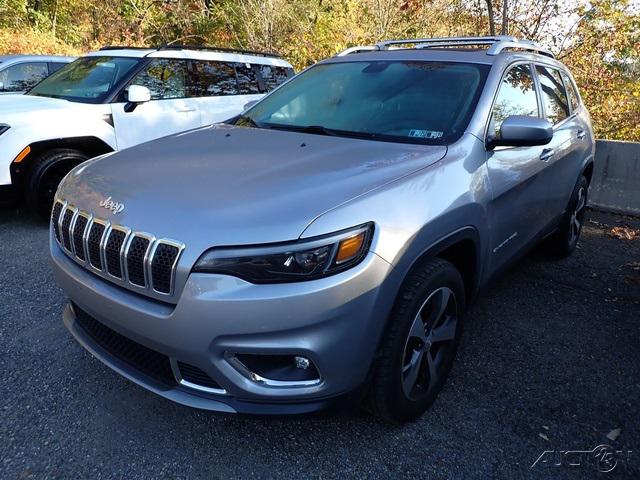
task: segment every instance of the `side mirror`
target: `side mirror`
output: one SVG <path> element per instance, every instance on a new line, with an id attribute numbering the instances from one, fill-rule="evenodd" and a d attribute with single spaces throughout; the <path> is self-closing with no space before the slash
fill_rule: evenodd
<path id="1" fill-rule="evenodd" d="M 259 100 L 253 100 L 248 102 L 244 105 L 244 109 L 245 111 L 254 106 L 258 101 Z"/>
<path id="2" fill-rule="evenodd" d="M 130 85 L 127 90 L 127 102 L 134 104 L 138 104 L 147 102 L 151 100 L 151 93 L 149 89 L 144 86 L 134 85 Z"/>
<path id="3" fill-rule="evenodd" d="M 492 148 L 499 146 L 535 146 L 548 144 L 553 139 L 553 126 L 548 120 L 537 117 L 514 115 L 506 118 L 503 122 L 500 128 L 499 137 L 487 137 L 487 147 Z"/>

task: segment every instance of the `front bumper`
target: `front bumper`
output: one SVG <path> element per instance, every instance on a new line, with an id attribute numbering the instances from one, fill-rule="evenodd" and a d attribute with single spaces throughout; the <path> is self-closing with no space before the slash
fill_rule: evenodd
<path id="1" fill-rule="evenodd" d="M 391 271 L 391 265 L 370 252 L 363 262 L 352 269 L 324 279 L 293 284 L 255 285 L 233 277 L 208 274 L 191 274 L 176 305 L 162 303 L 118 287 L 87 271 L 63 253 L 56 242 L 52 240 L 51 247 L 55 278 L 77 307 L 114 332 L 169 358 L 173 365 L 184 362 L 199 368 L 219 385 L 223 393 L 202 391 L 176 382 L 172 384 L 158 382 L 101 346 L 80 324 L 72 307 L 66 307 L 63 317 L 65 325 L 82 345 L 107 365 L 130 380 L 168 399 L 193 407 L 224 412 L 272 414 L 306 413 L 327 407 L 332 401 L 356 390 L 364 384 L 377 348 L 388 311 L 388 301 L 380 292 L 380 287 Z M 273 355 L 301 355 L 310 359 L 319 371 L 319 382 L 310 385 L 272 386 L 255 380 L 235 366 L 232 360 L 236 354 Z"/>

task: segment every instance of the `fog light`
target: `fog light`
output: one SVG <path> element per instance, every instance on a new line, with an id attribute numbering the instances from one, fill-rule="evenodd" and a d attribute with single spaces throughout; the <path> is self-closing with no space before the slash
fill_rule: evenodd
<path id="1" fill-rule="evenodd" d="M 305 357 L 299 356 L 294 356 L 294 361 L 296 368 L 305 370 L 309 368 L 310 364 L 310 360 Z"/>

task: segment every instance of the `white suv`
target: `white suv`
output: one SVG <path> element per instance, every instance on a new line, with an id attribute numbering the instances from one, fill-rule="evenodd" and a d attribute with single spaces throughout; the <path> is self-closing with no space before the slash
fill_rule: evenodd
<path id="1" fill-rule="evenodd" d="M 88 54 L 63 68 L 38 84 L 25 95 L 0 97 L 0 194 L 24 196 L 32 210 L 48 216 L 58 184 L 70 169 L 87 159 L 161 137 L 229 119 L 241 112 L 246 104 L 255 101 L 293 76 L 293 68 L 289 63 L 273 54 L 212 48 L 200 48 L 171 46 L 158 49 L 143 49 L 110 47 Z"/>

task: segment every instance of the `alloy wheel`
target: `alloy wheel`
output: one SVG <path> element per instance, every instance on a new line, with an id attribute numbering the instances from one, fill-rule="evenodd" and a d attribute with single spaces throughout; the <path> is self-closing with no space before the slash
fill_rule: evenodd
<path id="1" fill-rule="evenodd" d="M 421 306 L 412 324 L 407 337 L 403 354 L 401 378 L 403 391 L 407 398 L 414 400 L 430 392 L 446 372 L 446 366 L 447 360 L 455 346 L 455 341 L 458 324 L 458 309 L 454 292 L 449 287 L 441 287 L 431 293 Z"/>
<path id="2" fill-rule="evenodd" d="M 570 236 L 569 241 L 571 245 L 578 240 L 577 239 L 580 234 L 584 219 L 586 203 L 586 191 L 584 187 L 579 188 L 576 203 L 574 210 L 571 215 L 569 232 Z"/>

